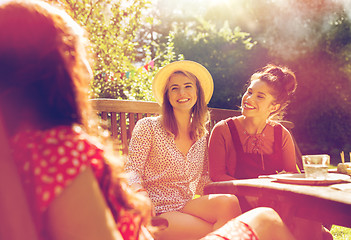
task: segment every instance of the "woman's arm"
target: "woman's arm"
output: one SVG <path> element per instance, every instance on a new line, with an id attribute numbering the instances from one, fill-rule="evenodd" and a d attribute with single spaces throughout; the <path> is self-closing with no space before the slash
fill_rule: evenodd
<path id="1" fill-rule="evenodd" d="M 80 240 L 94 240 L 99 239 L 110 240 L 123 239 L 120 233 L 117 229 L 116 224 L 110 211 L 103 197 L 98 184 L 91 169 L 88 168 L 81 173 L 74 180 L 49 206 L 45 215 L 48 231 L 52 239 L 57 240 L 65 240 L 69 239 Z"/>
<path id="2" fill-rule="evenodd" d="M 296 157 L 295 146 L 294 142 L 290 133 L 286 128 L 282 127 L 282 152 L 282 158 L 284 162 L 284 170 L 288 172 L 297 172 L 296 163 Z"/>
<path id="3" fill-rule="evenodd" d="M 208 156 L 208 152 L 207 141 L 206 144 L 206 149 L 202 152 L 204 152 L 204 156 L 202 157 L 204 158 L 203 167 L 200 180 L 197 186 L 196 190 L 196 194 L 201 195 L 203 195 L 203 190 L 206 185 L 211 182 L 211 180 L 209 176 L 209 167 Z"/>
<path id="4" fill-rule="evenodd" d="M 32 219 L 27 201 L 16 167 L 11 157 L 9 146 L 5 134 L 5 129 L 3 128 L 1 116 L 0 117 L 0 154 L 1 152 L 0 161 L 0 204 L 0 239 L 15 240 L 20 240 L 24 239 L 33 240 L 37 240 L 38 236 Z"/>
<path id="5" fill-rule="evenodd" d="M 209 141 L 209 171 L 210 177 L 212 181 L 222 181 L 233 180 L 236 179 L 227 174 L 226 165 L 226 158 L 228 149 L 226 149 L 226 140 L 224 134 L 224 128 L 227 127 L 223 120 L 215 125 L 211 133 Z M 231 159 L 231 161 L 236 161 L 236 159 Z"/>
<path id="6" fill-rule="evenodd" d="M 137 190 L 143 187 L 143 177 L 145 164 L 149 155 L 152 143 L 153 134 L 151 121 L 147 117 L 138 121 L 133 131 L 129 146 L 129 151 L 128 158 L 125 169 L 129 174 L 129 181 L 132 186 Z"/>

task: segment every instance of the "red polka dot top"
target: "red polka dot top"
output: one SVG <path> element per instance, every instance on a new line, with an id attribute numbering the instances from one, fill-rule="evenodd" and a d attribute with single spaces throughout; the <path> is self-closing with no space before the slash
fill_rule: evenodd
<path id="1" fill-rule="evenodd" d="M 98 181 L 103 176 L 101 173 L 104 165 L 103 153 L 100 147 L 92 142 L 88 135 L 84 133 L 80 127 L 59 126 L 49 130 L 41 131 L 35 130 L 25 131 L 18 134 L 12 139 L 11 144 L 13 152 L 13 157 L 18 169 L 26 194 L 36 226 L 41 237 L 45 239 L 45 232 L 43 219 L 43 215 L 53 200 L 59 196 L 72 181 L 83 171 L 88 167 L 92 167 Z M 140 227 L 140 218 L 130 214 L 121 207 L 114 197 L 109 195 L 112 192 L 104 192 L 105 197 L 113 200 L 108 200 L 110 207 L 114 208 L 114 216 L 117 223 L 117 227 L 120 231 L 125 239 L 138 239 L 137 234 Z"/>

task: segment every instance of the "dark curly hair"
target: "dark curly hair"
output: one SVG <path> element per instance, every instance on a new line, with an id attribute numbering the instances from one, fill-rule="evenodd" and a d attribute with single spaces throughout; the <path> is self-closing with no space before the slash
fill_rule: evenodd
<path id="1" fill-rule="evenodd" d="M 278 118 L 278 119 L 283 117 L 285 108 L 286 108 L 290 101 L 291 95 L 295 92 L 297 85 L 296 76 L 288 67 L 284 66 L 278 66 L 273 64 L 269 64 L 255 72 L 251 77 L 249 81 L 249 85 L 253 80 L 260 80 L 266 82 L 272 90 L 271 94 L 275 99 L 275 104 L 280 104 L 280 108 L 276 111 L 271 114 L 270 118 Z"/>

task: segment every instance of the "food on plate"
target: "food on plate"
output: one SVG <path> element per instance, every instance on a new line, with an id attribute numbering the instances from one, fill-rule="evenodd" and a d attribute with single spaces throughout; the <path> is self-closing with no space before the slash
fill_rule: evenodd
<path id="1" fill-rule="evenodd" d="M 337 172 L 340 173 L 351 175 L 351 162 L 347 162 L 349 163 L 339 163 L 337 166 Z"/>

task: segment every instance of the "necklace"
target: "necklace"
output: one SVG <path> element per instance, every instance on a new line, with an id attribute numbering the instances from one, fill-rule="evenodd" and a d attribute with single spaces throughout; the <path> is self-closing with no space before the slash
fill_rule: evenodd
<path id="1" fill-rule="evenodd" d="M 244 134 L 250 136 L 265 136 L 264 132 L 265 128 L 266 130 L 267 122 L 264 127 L 263 127 L 261 131 L 257 130 L 260 128 L 257 129 L 255 133 L 252 134 L 247 131 L 245 127 L 246 126 L 243 126 L 244 130 Z"/>

